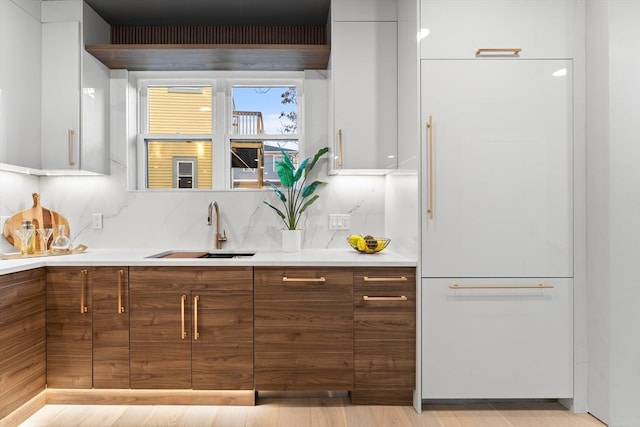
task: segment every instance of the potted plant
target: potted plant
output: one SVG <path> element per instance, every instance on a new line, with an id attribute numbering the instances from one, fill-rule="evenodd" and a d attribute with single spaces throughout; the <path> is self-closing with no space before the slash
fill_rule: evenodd
<path id="1" fill-rule="evenodd" d="M 315 180 L 307 184 L 309 174 L 322 156 L 328 152 L 328 147 L 322 147 L 313 158 L 307 158 L 302 161 L 297 170 L 285 151 L 281 149 L 284 161 L 276 161 L 275 166 L 280 182 L 281 188 L 269 181 L 269 184 L 284 206 L 281 210 L 267 201 L 263 202 L 274 210 L 284 223 L 285 227 L 283 234 L 283 250 L 291 252 L 300 250 L 302 237 L 298 225 L 303 212 L 320 197 L 314 193 L 319 185 L 326 184 L 326 182 Z"/>

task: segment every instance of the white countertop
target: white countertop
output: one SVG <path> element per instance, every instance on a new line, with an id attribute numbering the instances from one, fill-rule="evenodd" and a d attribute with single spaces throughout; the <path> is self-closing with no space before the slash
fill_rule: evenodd
<path id="1" fill-rule="evenodd" d="M 215 259 L 207 258 L 148 258 L 152 255 L 169 251 L 168 250 L 130 249 L 88 249 L 83 254 L 40 257 L 34 257 L 12 260 L 0 260 L 0 275 L 47 266 L 205 266 L 209 267 L 218 266 L 254 266 L 319 267 L 416 267 L 417 261 L 387 250 L 376 254 L 361 254 L 350 248 L 343 249 L 306 249 L 300 252 L 290 253 L 279 251 L 258 251 L 251 257 Z M 204 252 L 216 252 L 214 251 L 200 250 Z"/>

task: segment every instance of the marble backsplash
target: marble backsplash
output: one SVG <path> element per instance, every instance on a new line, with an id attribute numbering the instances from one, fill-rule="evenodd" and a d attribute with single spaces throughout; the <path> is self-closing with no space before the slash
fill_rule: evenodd
<path id="1" fill-rule="evenodd" d="M 219 203 L 221 229 L 225 230 L 228 240 L 223 247 L 230 249 L 279 249 L 282 224 L 274 213 L 263 201 L 275 202 L 275 195 L 270 191 L 228 191 L 224 192 L 200 191 L 131 192 L 126 190 L 123 177 L 117 175 L 82 177 L 36 177 L 8 172 L 0 172 L 2 191 L 0 203 L 0 215 L 9 216 L 23 209 L 31 207 L 31 192 L 40 192 L 42 206 L 63 214 L 69 221 L 72 241 L 96 248 L 208 249 L 213 247 L 214 226 L 207 226 L 207 207 L 213 199 Z M 412 203 L 407 177 L 353 176 L 322 177 L 330 183 L 318 191 L 320 197 L 304 217 L 304 233 L 303 248 L 335 248 L 346 247 L 346 235 L 353 233 L 366 233 L 394 238 L 391 249 L 411 252 L 417 235 L 406 224 L 412 217 L 403 218 L 404 208 L 385 215 L 385 211 L 394 208 L 385 205 L 385 191 L 389 191 L 389 179 L 406 181 L 394 193 L 394 205 L 398 205 L 398 198 L 404 198 L 405 203 Z M 351 214 L 351 229 L 347 231 L 329 230 L 328 215 L 334 213 Z M 93 230 L 91 225 L 92 213 L 103 213 L 103 230 Z M 0 251 L 7 252 L 14 250 L 1 238 Z"/>

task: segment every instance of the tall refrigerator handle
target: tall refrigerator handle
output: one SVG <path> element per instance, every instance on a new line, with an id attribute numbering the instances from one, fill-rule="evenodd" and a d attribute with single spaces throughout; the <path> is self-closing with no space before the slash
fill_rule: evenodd
<path id="1" fill-rule="evenodd" d="M 428 201 L 427 214 L 429 215 L 429 219 L 433 221 L 434 215 L 434 208 L 433 191 L 434 187 L 433 180 L 433 122 L 432 117 L 430 114 L 426 125 L 427 133 L 428 155 Z"/>

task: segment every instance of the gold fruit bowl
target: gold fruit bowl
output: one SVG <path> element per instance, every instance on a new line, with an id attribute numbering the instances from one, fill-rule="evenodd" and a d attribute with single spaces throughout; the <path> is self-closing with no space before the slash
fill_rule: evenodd
<path id="1" fill-rule="evenodd" d="M 387 247 L 391 240 L 387 238 L 377 238 L 370 236 L 364 236 L 359 239 L 355 239 L 351 236 L 346 239 L 351 247 L 359 252 L 368 254 L 377 253 L 383 250 Z"/>

